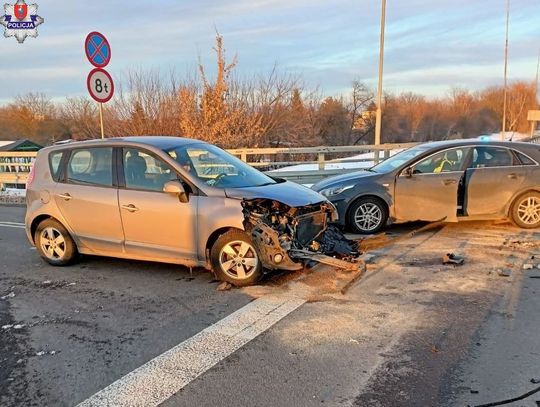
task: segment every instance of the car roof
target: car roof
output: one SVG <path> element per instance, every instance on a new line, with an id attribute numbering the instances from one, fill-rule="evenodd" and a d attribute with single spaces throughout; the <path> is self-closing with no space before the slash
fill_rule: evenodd
<path id="1" fill-rule="evenodd" d="M 489 139 L 475 138 L 473 139 L 450 140 L 440 141 L 428 142 L 418 145 L 433 148 L 456 147 L 460 146 L 475 145 L 498 146 L 510 147 L 517 148 L 523 147 L 528 148 L 536 146 L 531 143 L 515 141 L 498 141 Z"/>
<path id="2" fill-rule="evenodd" d="M 163 150 L 167 150 L 196 143 L 206 143 L 200 140 L 188 138 L 169 136 L 130 136 L 126 137 L 118 137 L 102 139 L 95 139 L 82 141 L 64 142 L 57 144 L 51 147 L 70 148 L 81 146 L 97 146 L 105 144 L 121 144 L 125 143 L 131 145 L 142 145 L 151 146 Z"/>

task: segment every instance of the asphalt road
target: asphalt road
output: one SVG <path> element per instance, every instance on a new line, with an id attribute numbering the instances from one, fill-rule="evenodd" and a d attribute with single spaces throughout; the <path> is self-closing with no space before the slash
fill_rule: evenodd
<path id="1" fill-rule="evenodd" d="M 171 265 L 89 257 L 68 268 L 54 268 L 45 264 L 27 242 L 23 229 L 15 226 L 23 220 L 24 208 L 0 206 L 0 406 L 75 406 L 141 366 L 164 357 L 171 364 L 171 348 L 181 355 L 195 355 L 177 365 L 192 375 L 179 386 L 180 372 L 162 383 L 147 382 L 148 395 L 160 387 L 178 390 L 163 398 L 163 406 L 313 406 L 455 406 L 476 405 L 518 396 L 540 385 L 529 382 L 533 378 L 540 379 L 539 309 L 540 270 L 521 270 L 533 254 L 540 251 L 538 232 L 526 232 L 509 226 L 486 223 L 466 223 L 438 228 L 384 249 L 375 250 L 366 274 L 344 294 L 339 293 L 348 277 L 325 268 L 270 279 L 260 286 L 219 292 L 211 274 Z M 234 324 L 246 323 L 248 310 L 271 298 L 295 298 L 296 304 L 266 324 L 262 318 L 242 331 L 245 340 L 237 346 L 219 345 L 211 342 Z M 441 255 L 449 251 L 465 255 L 466 263 L 459 267 L 441 265 Z M 174 346 L 188 342 L 187 351 L 196 349 L 201 330 L 209 341 L 192 354 Z M 513 405 L 534 406 L 538 393 Z M 407 226 L 391 230 L 397 235 L 411 229 Z M 122 391 L 123 380 L 111 391 Z M 196 367 L 209 360 L 205 368 Z"/>

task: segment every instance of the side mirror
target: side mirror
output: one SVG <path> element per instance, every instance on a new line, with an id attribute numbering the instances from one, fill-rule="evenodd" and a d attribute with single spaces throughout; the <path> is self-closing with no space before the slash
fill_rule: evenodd
<path id="1" fill-rule="evenodd" d="M 189 197 L 180 181 L 169 181 L 164 184 L 164 186 L 163 191 L 170 194 L 177 195 L 179 199 L 180 202 L 185 203 L 189 202 Z"/>
<path id="2" fill-rule="evenodd" d="M 402 175 L 408 178 L 412 177 L 414 172 L 413 168 L 412 167 L 408 167 L 403 170 Z"/>

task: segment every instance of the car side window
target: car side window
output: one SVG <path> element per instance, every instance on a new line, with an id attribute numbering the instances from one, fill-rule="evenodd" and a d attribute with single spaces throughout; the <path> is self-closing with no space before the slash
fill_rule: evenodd
<path id="1" fill-rule="evenodd" d="M 440 152 L 424 159 L 415 164 L 413 168 L 413 174 L 427 174 L 460 171 L 467 152 L 466 148 L 457 148 Z"/>
<path id="2" fill-rule="evenodd" d="M 504 167 L 513 165 L 513 159 L 512 155 L 508 149 L 499 147 L 475 147 L 472 161 L 471 168 L 481 168 Z"/>
<path id="3" fill-rule="evenodd" d="M 518 151 L 514 150 L 513 151 L 518 161 L 516 164 L 517 165 L 523 165 L 527 166 L 532 165 L 536 165 L 536 164 L 533 160 L 522 153 Z"/>
<path id="4" fill-rule="evenodd" d="M 101 186 L 112 187 L 112 148 L 97 147 L 95 148 L 84 148 L 72 150 L 67 167 L 67 182 L 75 184 Z"/>
<path id="5" fill-rule="evenodd" d="M 50 167 L 51 175 L 54 181 L 58 182 L 59 180 L 61 169 L 60 165 L 63 155 L 64 151 L 56 151 L 49 154 L 49 163 Z"/>
<path id="6" fill-rule="evenodd" d="M 179 179 L 178 175 L 174 169 L 168 164 L 150 154 L 135 148 L 129 149 L 123 149 L 123 160 L 124 176 L 126 188 L 133 189 L 159 192 L 163 192 L 163 189 L 166 182 Z"/>

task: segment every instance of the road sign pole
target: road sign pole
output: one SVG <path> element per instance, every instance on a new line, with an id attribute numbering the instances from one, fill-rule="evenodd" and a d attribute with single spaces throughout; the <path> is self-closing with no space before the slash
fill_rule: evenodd
<path id="1" fill-rule="evenodd" d="M 109 42 L 103 34 L 94 31 L 88 34 L 85 41 L 85 53 L 89 61 L 95 68 L 89 74 L 87 78 L 87 87 L 91 97 L 98 102 L 99 108 L 99 115 L 101 138 L 105 138 L 104 132 L 103 115 L 103 104 L 109 101 L 112 97 L 114 93 L 114 83 L 112 78 L 109 73 L 102 68 L 109 64 L 111 57 L 111 48 Z"/>
<path id="2" fill-rule="evenodd" d="M 103 116 L 103 103 L 99 103 L 99 112 L 100 122 L 101 134 L 101 138 L 104 139 L 104 133 Z"/>

